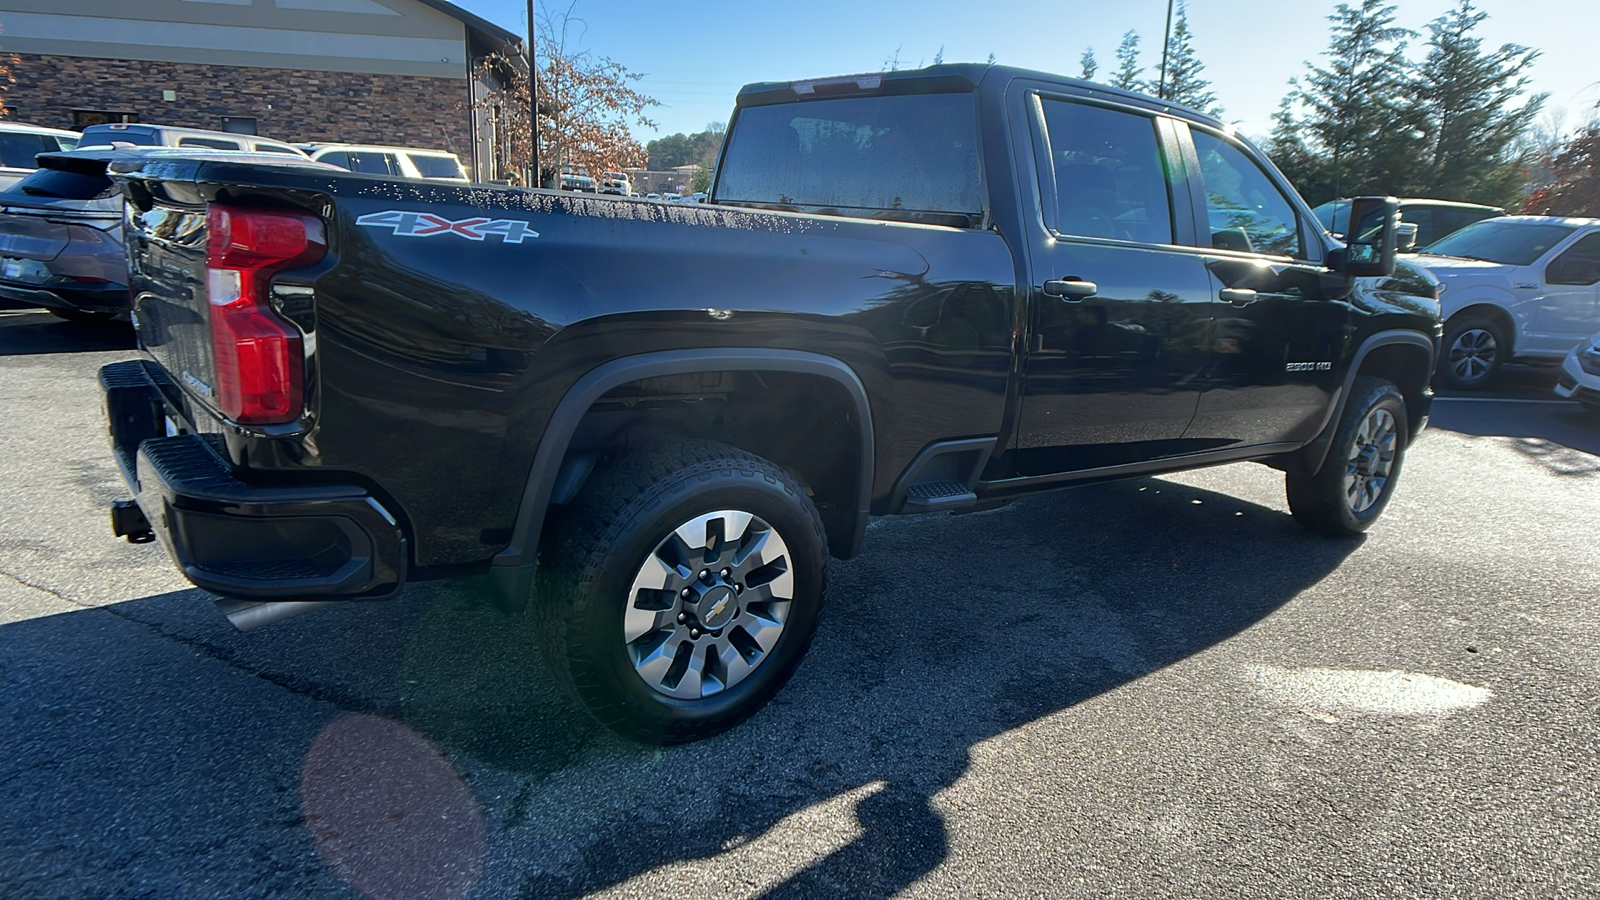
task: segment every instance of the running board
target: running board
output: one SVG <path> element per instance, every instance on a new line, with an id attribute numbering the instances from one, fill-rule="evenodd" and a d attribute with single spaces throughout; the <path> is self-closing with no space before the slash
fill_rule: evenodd
<path id="1" fill-rule="evenodd" d="M 912 485 L 907 491 L 902 512 L 908 514 L 961 510 L 976 504 L 978 499 L 976 494 L 961 482 L 952 481 Z"/>

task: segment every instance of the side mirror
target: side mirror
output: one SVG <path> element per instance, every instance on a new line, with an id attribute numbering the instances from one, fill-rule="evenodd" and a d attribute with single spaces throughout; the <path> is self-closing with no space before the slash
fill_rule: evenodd
<path id="1" fill-rule="evenodd" d="M 1397 227 L 1397 252 L 1402 253 L 1413 252 L 1416 248 L 1419 226 L 1414 223 L 1400 222 Z"/>
<path id="2" fill-rule="evenodd" d="M 1334 250 L 1329 259 L 1330 268 L 1353 277 L 1381 277 L 1394 274 L 1398 238 L 1398 201 L 1392 197 L 1363 197 L 1352 200 L 1349 221 L 1353 224 L 1347 235 L 1347 246 Z"/>

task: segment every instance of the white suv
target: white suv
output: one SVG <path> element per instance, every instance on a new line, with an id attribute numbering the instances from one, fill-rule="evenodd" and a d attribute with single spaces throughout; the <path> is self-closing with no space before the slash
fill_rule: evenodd
<path id="1" fill-rule="evenodd" d="M 80 135 L 76 132 L 11 122 L 0 122 L 0 190 L 6 190 L 38 168 L 36 157 L 38 153 L 71 150 L 77 146 Z"/>
<path id="2" fill-rule="evenodd" d="M 1558 363 L 1579 343 L 1600 328 L 1600 219 L 1508 215 L 1477 222 L 1432 244 L 1416 261 L 1430 269 L 1442 284 L 1441 303 L 1446 325 L 1438 372 L 1438 383 L 1454 389 L 1477 389 L 1492 383 L 1501 365 L 1511 360 Z"/>

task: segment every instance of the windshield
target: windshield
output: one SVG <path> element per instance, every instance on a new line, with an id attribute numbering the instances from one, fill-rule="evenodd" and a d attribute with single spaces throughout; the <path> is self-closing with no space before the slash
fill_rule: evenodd
<path id="1" fill-rule="evenodd" d="M 1579 226 L 1566 224 L 1510 221 L 1491 219 L 1478 222 L 1428 245 L 1424 252 L 1433 255 L 1474 259 L 1508 265 L 1524 266 L 1533 264 L 1551 248 L 1575 232 Z"/>
<path id="2" fill-rule="evenodd" d="M 1342 234 L 1347 230 L 1349 201 L 1330 201 L 1314 208 L 1312 212 L 1324 229 L 1335 234 Z"/>
<path id="3" fill-rule="evenodd" d="M 974 95 L 962 93 L 842 98 L 740 109 L 718 177 L 716 201 L 841 214 L 928 220 L 927 212 L 971 227 L 980 221 L 984 206 L 979 164 Z"/>

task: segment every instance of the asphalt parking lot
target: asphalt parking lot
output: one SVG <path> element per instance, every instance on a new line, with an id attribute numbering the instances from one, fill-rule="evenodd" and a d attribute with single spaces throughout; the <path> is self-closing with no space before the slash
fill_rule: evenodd
<path id="1" fill-rule="evenodd" d="M 0 864 L 0 897 L 478 897 L 1017 896 L 1590 897 L 1600 894 L 1600 602 L 1600 418 L 1550 395 L 1550 370 L 1519 370 L 1493 395 L 1440 399 L 1383 523 L 1359 541 L 1316 539 L 1289 520 L 1279 473 L 1250 464 L 1056 493 L 983 514 L 876 520 L 864 557 L 835 566 L 820 634 L 794 682 L 753 721 L 711 741 L 660 751 L 603 733 L 549 686 L 526 622 L 497 615 L 461 585 L 416 585 L 398 602 L 341 608 L 238 634 L 153 546 L 112 539 L 103 510 L 124 492 L 106 448 L 95 369 L 133 354 L 128 326 L 74 327 L 36 311 L 0 310 Z"/>

